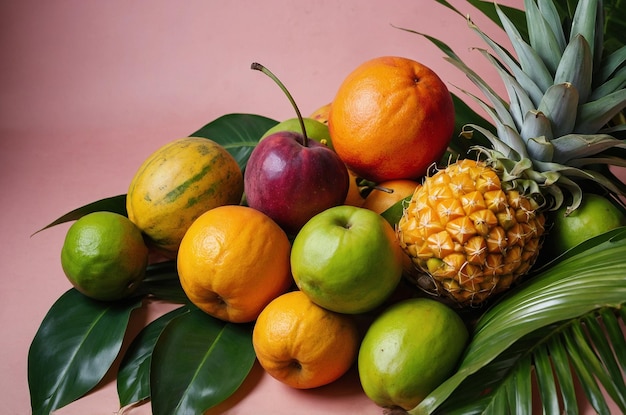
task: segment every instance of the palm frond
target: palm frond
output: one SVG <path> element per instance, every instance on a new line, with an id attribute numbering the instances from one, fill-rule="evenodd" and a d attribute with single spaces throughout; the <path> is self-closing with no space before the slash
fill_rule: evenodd
<path id="1" fill-rule="evenodd" d="M 546 398 L 552 389 L 550 382 L 557 382 L 563 400 L 570 406 L 577 405 L 570 387 L 577 378 L 590 401 L 601 414 L 606 404 L 602 394 L 597 393 L 601 385 L 618 406 L 626 411 L 626 389 L 621 376 L 615 378 L 615 373 L 626 364 L 623 350 L 626 340 L 619 324 L 625 322 L 626 292 L 626 280 L 623 275 L 623 259 L 626 252 L 626 228 L 623 227 L 589 240 L 539 268 L 529 280 L 500 299 L 480 317 L 474 330 L 472 339 L 456 372 L 408 413 L 415 414 L 431 414 L 447 408 L 444 413 L 480 413 L 507 414 L 512 407 L 519 414 L 521 402 L 529 401 L 528 386 L 520 387 L 522 380 L 526 383 L 529 364 L 545 395 L 542 400 L 553 406 Z M 547 347 L 547 357 L 541 355 L 540 345 Z M 547 360 L 555 369 L 547 370 Z M 601 336 L 613 347 L 607 348 Z M 541 364 L 541 373 L 535 366 Z M 611 313 L 619 313 L 612 319 Z"/>
<path id="2" fill-rule="evenodd" d="M 601 391 L 605 391 L 622 412 L 626 414 L 626 386 L 620 370 L 626 363 L 623 349 L 616 348 L 626 343 L 626 335 L 620 330 L 608 332 L 605 327 L 618 327 L 623 320 L 624 306 L 616 308 L 612 307 L 599 308 L 577 318 L 547 326 L 522 338 L 490 364 L 465 380 L 455 391 L 454 398 L 445 402 L 435 413 L 440 414 L 533 414 L 533 408 L 541 408 L 546 414 L 576 413 L 581 396 L 577 396 L 575 384 L 580 384 L 586 398 L 599 414 L 610 414 L 609 407 Z M 535 380 L 538 386 L 533 395 L 532 385 Z"/>

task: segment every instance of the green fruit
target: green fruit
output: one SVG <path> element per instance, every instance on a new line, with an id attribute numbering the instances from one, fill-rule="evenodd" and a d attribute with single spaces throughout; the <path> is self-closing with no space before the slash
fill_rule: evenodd
<path id="1" fill-rule="evenodd" d="M 309 118 L 302 118 L 306 129 L 307 137 L 326 145 L 327 146 L 332 149 L 333 148 L 329 131 L 328 126 L 316 120 Z M 302 130 L 298 118 L 292 118 L 281 122 L 268 130 L 261 138 L 261 140 L 274 133 L 282 131 L 290 131 L 302 134 Z"/>
<path id="2" fill-rule="evenodd" d="M 423 298 L 413 298 L 396 303 L 381 313 L 374 321 L 368 329 L 361 344 L 358 359 L 358 368 L 361 384 L 367 396 L 382 407 L 400 407 L 406 410 L 414 408 L 431 392 L 452 374 L 466 346 L 469 335 L 463 321 L 454 310 L 435 300 Z"/>
<path id="3" fill-rule="evenodd" d="M 300 230 L 293 243 L 291 255 L 292 274 L 297 285 L 315 303 L 323 307 L 336 312 L 354 314 L 366 312 L 382 304 L 393 292 L 399 283 L 402 273 L 402 252 L 390 224 L 375 212 L 358 207 L 342 205 L 328 209 L 312 217 Z"/>
<path id="4" fill-rule="evenodd" d="M 566 205 L 556 211 L 553 216 L 553 225 L 550 229 L 548 235 L 547 240 L 545 245 L 558 254 L 566 251 L 584 241 L 620 226 L 626 225 L 626 218 L 621 210 L 616 207 L 613 203 L 604 197 L 594 194 L 588 193 L 584 195 L 581 205 L 569 215 L 565 216 Z"/>
<path id="5" fill-rule="evenodd" d="M 148 249 L 145 244 L 140 230 L 126 217 L 112 212 L 96 212 L 84 216 L 79 219 L 68 229 L 61 252 L 61 262 L 64 273 L 75 288 L 85 295 L 94 299 L 108 301 L 116 300 L 129 296 L 137 289 L 144 276 L 148 260 Z"/>

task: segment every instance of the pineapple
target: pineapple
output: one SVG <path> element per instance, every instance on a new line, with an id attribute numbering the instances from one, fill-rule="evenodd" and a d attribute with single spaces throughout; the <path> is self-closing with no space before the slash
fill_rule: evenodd
<path id="1" fill-rule="evenodd" d="M 451 52 L 448 59 L 466 74 L 487 98 L 489 103 L 470 94 L 494 121 L 497 135 L 477 125 L 466 125 L 463 135 L 469 137 L 477 130 L 488 139 L 491 147 L 474 146 L 476 159 L 462 159 L 426 178 L 405 208 L 397 227 L 398 240 L 420 273 L 427 276 L 428 286 L 420 276 L 417 285 L 449 298 L 460 306 L 478 306 L 496 294 L 507 289 L 529 270 L 537 258 L 546 226 L 546 212 L 567 203 L 567 213 L 575 210 L 581 204 L 585 183 L 591 183 L 614 196 L 626 196 L 624 184 L 610 172 L 608 165 L 626 166 L 626 143 L 616 136 L 626 130 L 624 124 L 608 127 L 608 123 L 626 107 L 626 45 L 607 56 L 603 56 L 603 0 L 579 0 L 571 24 L 562 24 L 553 0 L 524 0 L 529 41 L 524 41 L 516 28 L 496 4 L 496 10 L 517 56 L 517 60 L 484 33 L 468 19 L 468 23 L 495 53 L 479 50 L 496 68 L 506 87 L 508 101 L 498 96 L 490 86 Z"/>

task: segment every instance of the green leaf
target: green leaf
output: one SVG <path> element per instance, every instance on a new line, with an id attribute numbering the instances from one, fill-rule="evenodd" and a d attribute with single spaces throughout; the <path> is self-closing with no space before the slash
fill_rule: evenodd
<path id="1" fill-rule="evenodd" d="M 178 304 L 191 304 L 180 283 L 175 259 L 168 261 L 151 264 L 147 267 L 146 274 L 135 294 L 142 297 L 148 295 L 158 298 L 158 299 Z"/>
<path id="2" fill-rule="evenodd" d="M 431 413 L 453 394 L 458 386 L 470 376 L 486 366 L 521 338 L 557 322 L 578 317 L 602 307 L 620 307 L 626 300 L 626 280 L 623 276 L 623 259 L 626 254 L 626 228 L 621 228 L 595 238 L 591 247 L 577 254 L 565 258 L 510 292 L 484 313 L 478 322 L 472 339 L 457 372 L 435 390 L 409 413 L 416 414 Z"/>
<path id="3" fill-rule="evenodd" d="M 398 223 L 403 214 L 405 207 L 411 199 L 413 195 L 411 195 L 397 202 L 380 214 L 388 222 L 389 222 L 392 227 L 395 227 Z"/>
<path id="4" fill-rule="evenodd" d="M 599 414 L 610 415 L 610 411 L 603 398 L 599 387 L 595 379 L 594 379 L 592 370 L 586 366 L 584 356 L 581 355 L 581 350 L 577 347 L 577 343 L 573 334 L 569 332 L 565 332 L 565 341 L 571 362 L 580 381 L 582 389 L 593 407 Z"/>
<path id="5" fill-rule="evenodd" d="M 158 340 L 153 352 L 150 377 L 152 409 L 154 415 L 168 415 L 199 414 L 218 404 L 235 392 L 247 376 L 255 361 L 255 354 L 252 344 L 250 326 L 246 325 L 222 322 L 197 309 L 193 308 L 187 312 L 175 318 L 166 326 Z"/>
<path id="6" fill-rule="evenodd" d="M 491 413 L 498 415 L 532 413 L 533 379 L 530 375 L 532 369 L 535 375 L 538 394 L 533 397 L 542 404 L 544 413 L 579 413 L 578 402 L 574 387 L 575 378 L 580 379 L 583 389 L 599 413 L 607 413 L 608 405 L 598 386 L 598 380 L 623 413 L 625 409 L 624 398 L 623 375 L 611 376 L 611 369 L 603 364 L 607 359 L 613 360 L 613 352 L 602 348 L 601 344 L 607 342 L 609 335 L 603 332 L 604 325 L 603 316 L 608 314 L 614 317 L 617 311 L 614 307 L 605 307 L 593 310 L 579 318 L 561 321 L 534 331 L 523 337 L 483 368 L 463 381 L 452 396 L 435 412 L 448 414 Z M 598 334 L 599 338 L 593 335 L 587 336 L 586 332 Z M 501 397 L 506 394 L 508 398 L 506 403 Z M 625 335 L 621 330 L 619 336 L 624 339 Z"/>
<path id="7" fill-rule="evenodd" d="M 65 214 L 43 228 L 35 232 L 33 235 L 51 227 L 71 221 L 77 220 L 87 214 L 99 211 L 108 211 L 121 214 L 127 217 L 126 204 L 126 195 L 124 194 L 103 199 L 84 205 Z"/>
<path id="8" fill-rule="evenodd" d="M 279 123 L 269 118 L 252 114 L 241 114 L 237 113 L 224 115 L 209 123 L 197 131 L 190 135 L 191 136 L 208 138 L 222 145 L 237 161 L 241 169 L 244 170 L 249 156 L 263 134 L 272 127 Z"/>
<path id="9" fill-rule="evenodd" d="M 130 345 L 120 365 L 117 377 L 117 388 L 121 407 L 137 402 L 150 398 L 150 368 L 153 351 L 159 337 L 169 322 L 176 317 L 188 311 L 188 308 L 183 306 L 173 310 L 161 316 L 143 328 Z"/>
<path id="10" fill-rule="evenodd" d="M 519 9 L 500 5 L 500 7 L 515 25 L 524 37 L 528 39 L 528 34 L 526 30 L 526 17 L 524 11 Z M 502 27 L 502 26 L 494 7 L 494 2 L 482 0 L 467 0 L 467 2 L 477 9 L 499 26 Z M 463 16 L 468 13 L 461 13 L 446 1 L 444 0 L 435 0 L 439 3 L 453 10 Z"/>
<path id="11" fill-rule="evenodd" d="M 28 360 L 28 379 L 33 415 L 47 415 L 83 396 L 99 383 L 111 366 L 120 350 L 131 312 L 142 304 L 139 299 L 115 302 L 100 302 L 89 299 L 73 288 L 61 296 L 49 310 L 38 330 L 29 349 Z"/>
<path id="12" fill-rule="evenodd" d="M 622 0 L 605 0 L 604 5 L 606 14 L 604 30 L 605 36 L 605 44 L 604 46 L 607 52 L 612 52 L 626 44 L 626 1 Z"/>
<path id="13" fill-rule="evenodd" d="M 550 355 L 554 370 L 561 393 L 563 402 L 563 413 L 576 413 L 577 399 L 573 376 L 572 375 L 570 362 L 565 349 L 562 336 L 552 336 L 548 341 L 548 346 Z"/>
<path id="14" fill-rule="evenodd" d="M 553 373 L 552 367 L 547 348 L 543 344 L 536 348 L 533 354 L 534 360 L 534 366 L 537 374 L 538 386 L 542 397 L 545 397 L 542 402 L 544 413 L 559 413 L 559 403 L 557 397 L 557 387 Z"/>
<path id="15" fill-rule="evenodd" d="M 234 156 L 243 171 L 249 156 L 263 134 L 270 128 L 279 123 L 269 118 L 252 114 L 228 114 L 215 119 L 189 136 L 208 138 L 225 147 L 230 154 Z M 35 234 L 49 228 L 60 224 L 78 219 L 86 214 L 98 211 L 110 211 L 127 216 L 126 205 L 126 193 L 90 203 L 75 209 L 63 215 L 43 228 L 35 232 Z"/>
<path id="16" fill-rule="evenodd" d="M 457 155 L 461 158 L 466 158 L 472 146 L 477 146 L 490 147 L 490 143 L 484 136 L 479 134 L 468 137 L 464 135 L 466 125 L 471 124 L 476 124 L 495 134 L 495 127 L 487 120 L 477 113 L 455 94 L 452 94 L 453 101 L 455 109 L 455 125 L 454 134 L 449 146 L 449 148 L 453 154 Z"/>

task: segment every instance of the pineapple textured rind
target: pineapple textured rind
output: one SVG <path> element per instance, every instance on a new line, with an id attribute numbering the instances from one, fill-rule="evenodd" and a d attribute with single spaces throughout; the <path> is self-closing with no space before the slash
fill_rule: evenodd
<path id="1" fill-rule="evenodd" d="M 507 289 L 529 270 L 537 258 L 544 230 L 545 218 L 538 210 L 538 204 L 531 198 L 524 196 L 514 189 L 506 190 L 502 188 L 497 172 L 484 163 L 463 159 L 425 179 L 423 185 L 417 189 L 406 208 L 397 228 L 397 234 L 400 244 L 418 269 L 431 277 L 437 295 L 445 295 L 461 306 L 472 306 L 481 304 L 491 296 Z"/>

